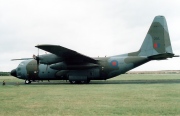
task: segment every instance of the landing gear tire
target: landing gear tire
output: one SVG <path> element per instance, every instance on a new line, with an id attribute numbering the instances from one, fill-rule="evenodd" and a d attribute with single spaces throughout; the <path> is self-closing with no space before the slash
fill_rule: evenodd
<path id="1" fill-rule="evenodd" d="M 89 84 L 90 80 L 85 80 L 87 81 L 80 81 L 81 84 Z"/>
<path id="2" fill-rule="evenodd" d="M 90 82 L 89 78 L 86 83 L 87 84 L 91 83 Z"/>
<path id="3" fill-rule="evenodd" d="M 70 83 L 72 84 L 76 84 L 78 82 L 69 80 Z"/>
<path id="4" fill-rule="evenodd" d="M 25 80 L 25 84 L 30 84 L 32 82 L 29 80 Z"/>

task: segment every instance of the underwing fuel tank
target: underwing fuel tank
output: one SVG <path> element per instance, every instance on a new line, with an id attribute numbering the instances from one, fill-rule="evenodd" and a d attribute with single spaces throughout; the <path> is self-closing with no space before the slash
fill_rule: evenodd
<path id="1" fill-rule="evenodd" d="M 63 62 L 59 62 L 61 63 L 58 63 L 50 65 L 50 68 L 57 70 L 77 70 L 84 69 L 88 69 L 96 67 L 100 67 L 98 66 L 100 65 L 91 63 L 81 64 L 67 64 Z"/>

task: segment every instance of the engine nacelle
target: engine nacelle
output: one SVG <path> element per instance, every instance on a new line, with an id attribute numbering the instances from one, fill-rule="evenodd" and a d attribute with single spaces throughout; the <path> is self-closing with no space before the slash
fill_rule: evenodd
<path id="1" fill-rule="evenodd" d="M 67 70 L 67 65 L 63 62 L 59 62 L 61 63 L 58 63 L 50 65 L 50 68 L 57 70 Z"/>
<path id="2" fill-rule="evenodd" d="M 63 61 L 62 58 L 57 56 L 53 54 L 43 54 L 45 55 L 41 55 L 40 54 L 39 59 L 40 64 L 53 64 L 58 62 L 62 62 Z"/>

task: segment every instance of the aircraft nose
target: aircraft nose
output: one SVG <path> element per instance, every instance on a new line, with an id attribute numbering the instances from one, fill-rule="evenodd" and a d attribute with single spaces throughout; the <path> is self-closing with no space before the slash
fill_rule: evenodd
<path id="1" fill-rule="evenodd" d="M 13 69 L 10 74 L 15 77 L 17 77 L 16 69 Z"/>

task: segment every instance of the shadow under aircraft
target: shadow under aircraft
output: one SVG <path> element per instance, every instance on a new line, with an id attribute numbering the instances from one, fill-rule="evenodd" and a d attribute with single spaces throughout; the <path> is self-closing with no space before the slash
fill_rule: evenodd
<path id="1" fill-rule="evenodd" d="M 52 54 L 37 55 L 37 56 L 33 55 L 33 58 L 13 59 L 14 60 L 23 60 L 18 66 L 17 68 L 11 71 L 11 75 L 21 79 L 25 80 L 25 84 L 29 84 L 34 81 L 43 80 L 69 80 L 69 82 L 73 84 L 78 83 L 88 83 L 92 80 L 105 80 L 116 76 L 124 73 L 143 64 L 153 60 L 164 60 L 170 58 L 176 57 L 172 50 L 167 24 L 164 16 L 156 16 L 153 21 L 141 46 L 139 50 L 137 51 L 124 54 L 106 57 L 98 57 L 94 58 L 86 56 L 73 50 L 57 45 L 40 45 L 34 46 Z"/>

